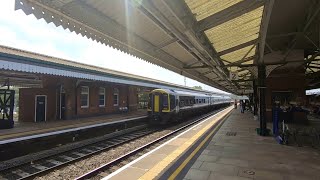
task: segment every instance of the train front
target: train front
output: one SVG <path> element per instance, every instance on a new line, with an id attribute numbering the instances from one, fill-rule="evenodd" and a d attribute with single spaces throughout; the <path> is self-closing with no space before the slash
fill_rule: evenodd
<path id="1" fill-rule="evenodd" d="M 170 117 L 170 95 L 166 90 L 160 89 L 156 89 L 152 91 L 151 91 L 149 95 L 148 110 L 148 115 L 151 123 L 158 124 L 166 124 Z"/>

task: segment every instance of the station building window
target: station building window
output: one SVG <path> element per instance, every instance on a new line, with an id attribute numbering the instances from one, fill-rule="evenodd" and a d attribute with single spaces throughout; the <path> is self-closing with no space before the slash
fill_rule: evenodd
<path id="1" fill-rule="evenodd" d="M 87 86 L 82 86 L 81 89 L 81 95 L 80 99 L 81 103 L 81 108 L 88 108 L 89 106 L 89 87 Z"/>
<path id="2" fill-rule="evenodd" d="M 113 98 L 113 102 L 114 106 L 118 106 L 119 104 L 119 90 L 116 88 L 114 88 Z"/>
<path id="3" fill-rule="evenodd" d="M 101 88 L 100 86 L 99 91 L 99 107 L 105 107 L 105 88 Z"/>

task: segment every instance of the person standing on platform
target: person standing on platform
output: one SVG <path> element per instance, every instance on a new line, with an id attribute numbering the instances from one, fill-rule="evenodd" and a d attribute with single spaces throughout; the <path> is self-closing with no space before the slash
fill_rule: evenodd
<path id="1" fill-rule="evenodd" d="M 234 109 L 237 109 L 237 100 L 234 100 Z"/>
<path id="2" fill-rule="evenodd" d="M 243 100 L 240 100 L 240 109 L 241 113 L 244 113 L 244 104 Z"/>

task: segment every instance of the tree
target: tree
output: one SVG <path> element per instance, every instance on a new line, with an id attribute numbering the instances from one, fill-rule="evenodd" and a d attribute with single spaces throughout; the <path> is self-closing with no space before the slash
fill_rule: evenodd
<path id="1" fill-rule="evenodd" d="M 191 88 L 198 90 L 202 90 L 202 87 L 200 86 L 194 86 Z"/>

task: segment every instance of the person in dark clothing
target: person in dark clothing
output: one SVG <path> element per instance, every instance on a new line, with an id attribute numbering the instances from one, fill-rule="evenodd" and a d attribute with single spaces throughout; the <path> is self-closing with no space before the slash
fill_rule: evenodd
<path id="1" fill-rule="evenodd" d="M 243 100 L 240 100 L 240 109 L 241 113 L 244 113 L 244 104 Z"/>
<path id="2" fill-rule="evenodd" d="M 243 114 L 246 109 L 246 103 L 244 99 L 243 102 Z"/>

